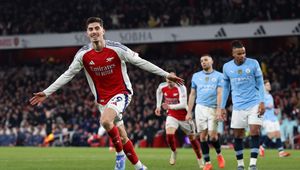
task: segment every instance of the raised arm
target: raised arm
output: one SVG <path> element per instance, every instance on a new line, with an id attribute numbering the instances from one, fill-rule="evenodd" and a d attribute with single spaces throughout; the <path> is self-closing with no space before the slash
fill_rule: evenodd
<path id="1" fill-rule="evenodd" d="M 47 88 L 43 91 L 41 92 L 33 93 L 34 96 L 30 99 L 30 104 L 33 105 L 39 104 L 43 102 L 46 98 L 60 88 L 67 83 L 82 69 L 83 65 L 81 59 L 81 52 L 77 53 L 73 61 L 67 70 L 58 78 L 57 78 L 55 82 L 54 82 Z"/>

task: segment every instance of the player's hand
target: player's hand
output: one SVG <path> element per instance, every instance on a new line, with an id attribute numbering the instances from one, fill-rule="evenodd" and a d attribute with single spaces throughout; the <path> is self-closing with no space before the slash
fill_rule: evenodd
<path id="1" fill-rule="evenodd" d="M 162 106 L 163 109 L 166 110 L 170 109 L 170 107 L 167 103 L 163 103 Z"/>
<path id="2" fill-rule="evenodd" d="M 160 116 L 161 116 L 161 109 L 160 108 L 156 108 L 155 111 L 155 115 Z"/>
<path id="3" fill-rule="evenodd" d="M 33 93 L 34 96 L 30 99 L 30 104 L 32 105 L 36 105 L 36 104 L 40 105 L 47 97 L 45 93 L 43 92 L 39 92 L 37 93 Z"/>
<path id="4" fill-rule="evenodd" d="M 167 79 L 179 85 L 183 85 L 184 84 L 184 80 L 182 78 L 175 76 L 177 75 L 172 74 L 168 74 L 166 78 Z"/>
<path id="5" fill-rule="evenodd" d="M 258 113 L 260 116 L 264 115 L 265 109 L 265 105 L 262 101 L 259 105 L 258 109 Z"/>
<path id="6" fill-rule="evenodd" d="M 226 109 L 223 109 L 217 108 L 216 113 L 217 111 L 217 120 L 220 121 L 226 121 L 227 119 L 227 113 Z"/>
<path id="7" fill-rule="evenodd" d="M 188 112 L 185 118 L 185 120 L 189 120 L 187 121 L 192 120 L 192 114 Z"/>

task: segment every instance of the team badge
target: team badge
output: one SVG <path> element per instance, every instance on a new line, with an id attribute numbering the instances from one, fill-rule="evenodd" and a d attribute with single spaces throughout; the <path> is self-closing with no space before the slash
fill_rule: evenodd
<path id="1" fill-rule="evenodd" d="M 238 70 L 238 74 L 242 74 L 243 71 L 242 70 Z"/>
<path id="2" fill-rule="evenodd" d="M 205 81 L 208 82 L 209 81 L 209 77 L 205 77 Z"/>
<path id="3" fill-rule="evenodd" d="M 249 68 L 248 68 L 244 71 L 248 74 L 251 72 Z"/>
<path id="4" fill-rule="evenodd" d="M 212 82 L 216 82 L 216 78 L 212 78 L 211 80 Z"/>

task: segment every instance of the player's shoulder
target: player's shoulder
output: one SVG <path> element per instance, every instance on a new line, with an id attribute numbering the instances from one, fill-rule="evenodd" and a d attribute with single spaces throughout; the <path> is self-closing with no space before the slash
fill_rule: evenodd
<path id="1" fill-rule="evenodd" d="M 92 50 L 92 44 L 90 43 L 88 44 L 87 44 L 81 47 L 77 52 L 77 54 L 81 53 L 85 53 L 91 50 Z"/>
<path id="2" fill-rule="evenodd" d="M 216 77 L 223 77 L 223 73 L 220 72 L 216 70 L 214 70 L 214 75 L 215 73 Z"/>
<path id="3" fill-rule="evenodd" d="M 247 58 L 246 62 L 251 63 L 249 64 L 254 64 L 254 65 L 258 64 L 258 60 L 257 60 L 253 58 Z"/>
<path id="4" fill-rule="evenodd" d="M 233 59 L 231 60 L 230 60 L 223 65 L 226 66 L 234 64 L 234 59 Z"/>
<path id="5" fill-rule="evenodd" d="M 216 70 L 214 70 L 214 74 L 218 75 L 222 75 L 222 73 Z"/>
<path id="6" fill-rule="evenodd" d="M 128 49 L 129 48 L 119 42 L 110 40 L 105 40 L 106 46 L 108 48 L 114 48 L 112 49 L 127 51 Z"/>
<path id="7" fill-rule="evenodd" d="M 229 67 L 233 67 L 234 65 L 234 60 L 233 59 L 227 62 L 223 65 L 223 70 L 225 70 L 229 68 Z"/>
<path id="8" fill-rule="evenodd" d="M 203 74 L 203 73 L 202 69 L 201 71 L 195 72 L 193 75 L 193 77 L 199 76 Z"/>
<path id="9" fill-rule="evenodd" d="M 93 49 L 92 46 L 92 44 L 90 43 L 88 44 L 87 44 L 81 47 L 77 52 L 75 56 L 75 59 L 80 60 L 82 59 L 85 54 Z"/>
<path id="10" fill-rule="evenodd" d="M 163 82 L 159 84 L 158 88 L 163 88 L 167 86 L 168 86 L 167 82 Z"/>
<path id="11" fill-rule="evenodd" d="M 186 86 L 184 85 L 177 85 L 176 83 L 175 87 L 181 91 L 186 91 Z"/>

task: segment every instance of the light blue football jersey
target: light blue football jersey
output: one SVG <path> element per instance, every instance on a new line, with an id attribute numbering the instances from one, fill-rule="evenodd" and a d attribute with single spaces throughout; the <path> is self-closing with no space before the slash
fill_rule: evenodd
<path id="1" fill-rule="evenodd" d="M 235 65 L 234 59 L 224 64 L 223 69 L 224 80 L 222 100 L 221 108 L 225 108 L 228 96 L 231 89 L 233 108 L 235 110 L 241 110 L 253 107 L 261 102 L 264 102 L 264 88 L 263 77 L 261 69 L 256 59 L 246 58 L 243 64 L 239 65 Z"/>
<path id="2" fill-rule="evenodd" d="M 214 70 L 210 73 L 206 73 L 205 71 L 201 71 L 193 74 L 191 86 L 192 89 L 193 87 L 196 91 L 196 103 L 202 105 L 213 108 L 216 108 L 217 106 L 217 89 L 218 87 L 222 87 L 223 77 L 222 73 L 219 72 Z"/>
<path id="3" fill-rule="evenodd" d="M 271 94 L 266 92 L 265 95 L 265 105 L 266 109 L 264 115 L 264 121 L 268 120 L 269 121 L 274 121 L 272 122 L 278 121 L 278 119 L 276 115 L 275 116 L 274 102 L 273 98 Z"/>

